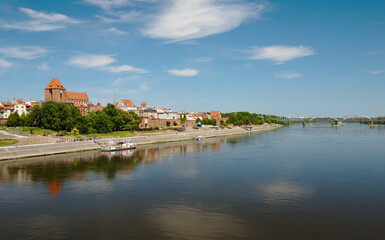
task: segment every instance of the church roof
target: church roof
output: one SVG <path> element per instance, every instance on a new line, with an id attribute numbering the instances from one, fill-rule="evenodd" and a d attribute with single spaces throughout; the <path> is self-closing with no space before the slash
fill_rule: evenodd
<path id="1" fill-rule="evenodd" d="M 54 77 L 45 89 L 60 89 L 65 90 L 65 89 L 59 80 L 55 78 Z"/>
<path id="2" fill-rule="evenodd" d="M 66 91 L 66 92 L 68 99 L 73 100 L 75 100 L 88 101 L 88 97 L 86 93 L 72 92 L 70 92 Z"/>

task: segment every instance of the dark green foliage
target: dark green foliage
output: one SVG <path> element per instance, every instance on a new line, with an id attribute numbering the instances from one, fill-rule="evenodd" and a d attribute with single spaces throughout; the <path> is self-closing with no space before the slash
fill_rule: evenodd
<path id="1" fill-rule="evenodd" d="M 6 126 L 10 127 L 14 127 L 22 125 L 21 124 L 21 120 L 19 114 L 17 112 L 13 112 L 15 113 L 10 114 L 6 123 Z"/>
<path id="2" fill-rule="evenodd" d="M 214 125 L 214 127 L 217 123 L 217 120 L 215 119 L 210 119 L 204 118 L 201 123 L 204 125 Z"/>
<path id="3" fill-rule="evenodd" d="M 245 112 L 234 112 L 230 113 L 226 113 L 222 114 L 222 117 L 227 118 L 229 119 L 225 122 L 229 124 L 240 125 L 247 125 L 251 124 L 256 125 L 260 125 L 266 123 L 279 123 L 278 117 L 274 115 L 265 115 L 253 113 Z"/>
<path id="4" fill-rule="evenodd" d="M 186 122 L 187 118 L 185 114 L 180 114 L 180 118 L 181 124 L 182 125 Z"/>
<path id="5" fill-rule="evenodd" d="M 84 116 L 81 115 L 79 110 L 71 105 L 63 103 L 47 102 L 41 107 L 37 105 L 33 107 L 31 113 L 18 120 L 12 120 L 11 124 L 15 126 L 35 126 L 58 131 L 65 131 L 70 132 L 76 127 L 80 133 L 86 134 L 87 133 L 106 133 L 114 131 L 129 130 L 136 130 L 141 121 L 141 118 L 133 112 L 126 112 L 115 108 L 114 104 L 109 104 L 102 111 L 98 111 Z"/>
<path id="6" fill-rule="evenodd" d="M 23 126 L 28 126 L 28 120 L 27 115 L 23 112 L 21 116 L 20 117 L 20 125 Z"/>

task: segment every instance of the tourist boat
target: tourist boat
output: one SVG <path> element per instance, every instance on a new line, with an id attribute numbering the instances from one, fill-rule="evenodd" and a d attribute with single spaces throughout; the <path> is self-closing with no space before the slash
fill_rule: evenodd
<path id="1" fill-rule="evenodd" d="M 135 149 L 136 147 L 132 142 L 128 141 L 121 141 L 117 143 L 113 143 L 111 142 L 108 144 L 101 145 L 103 153 L 104 152 L 119 151 L 124 150 Z"/>

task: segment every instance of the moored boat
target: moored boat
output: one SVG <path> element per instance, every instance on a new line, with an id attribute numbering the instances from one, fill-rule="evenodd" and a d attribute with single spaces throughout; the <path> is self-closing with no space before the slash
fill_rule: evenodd
<path id="1" fill-rule="evenodd" d="M 104 152 L 119 151 L 124 150 L 135 149 L 136 147 L 132 142 L 128 141 L 121 141 L 117 143 L 112 143 L 112 142 L 108 144 L 101 145 L 103 153 Z"/>

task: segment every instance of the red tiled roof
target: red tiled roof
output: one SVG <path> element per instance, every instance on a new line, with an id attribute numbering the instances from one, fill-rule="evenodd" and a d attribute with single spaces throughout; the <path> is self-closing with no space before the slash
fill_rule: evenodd
<path id="1" fill-rule="evenodd" d="M 131 100 L 127 99 L 123 99 L 121 100 L 124 104 L 125 105 L 131 107 L 136 107 L 134 103 L 133 105 L 133 102 Z"/>
<path id="2" fill-rule="evenodd" d="M 76 103 L 75 105 L 74 103 L 74 107 L 78 107 L 76 108 L 83 107 L 87 107 L 87 105 L 83 104 Z"/>
<path id="3" fill-rule="evenodd" d="M 221 115 L 220 111 L 211 111 L 211 115 L 210 113 L 211 117 L 215 117 Z"/>
<path id="4" fill-rule="evenodd" d="M 66 92 L 68 99 L 73 100 L 75 100 L 88 101 L 88 97 L 86 93 L 72 92 L 68 92 L 68 91 Z"/>
<path id="5" fill-rule="evenodd" d="M 59 80 L 55 78 L 54 77 L 45 89 L 60 89 L 65 90 L 65 89 Z"/>

